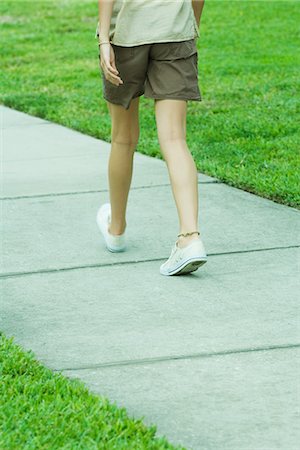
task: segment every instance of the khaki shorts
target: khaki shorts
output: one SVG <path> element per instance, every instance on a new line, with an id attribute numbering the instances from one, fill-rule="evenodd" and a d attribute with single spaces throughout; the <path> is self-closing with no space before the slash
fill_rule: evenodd
<path id="1" fill-rule="evenodd" d="M 112 103 L 122 105 L 128 110 L 132 99 L 142 95 L 147 98 L 160 99 L 177 99 L 202 101 L 198 83 L 198 55 L 196 43 L 196 38 L 178 42 L 169 42 L 145 44 L 129 47 L 119 46 L 112 44 L 115 55 L 115 62 L 121 78 L 124 84 L 118 86 L 105 79 L 103 70 L 100 65 L 103 84 L 103 95 L 104 99 Z M 99 61 L 100 64 L 100 51 L 98 51 Z"/>

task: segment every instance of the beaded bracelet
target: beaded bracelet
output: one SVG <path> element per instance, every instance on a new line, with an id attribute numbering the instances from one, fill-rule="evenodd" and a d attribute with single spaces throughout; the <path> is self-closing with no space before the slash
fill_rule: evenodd
<path id="1" fill-rule="evenodd" d="M 195 233 L 198 233 L 196 234 L 200 235 L 200 232 L 198 231 L 192 231 L 194 232 L 182 233 L 177 235 L 178 237 L 181 236 L 186 236 L 191 235 Z"/>

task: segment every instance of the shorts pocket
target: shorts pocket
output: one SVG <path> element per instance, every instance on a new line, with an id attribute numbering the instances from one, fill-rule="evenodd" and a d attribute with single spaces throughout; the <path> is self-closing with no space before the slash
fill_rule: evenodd
<path id="1" fill-rule="evenodd" d="M 197 48 L 196 43 L 194 39 L 190 39 L 192 40 L 183 41 L 176 43 L 178 44 L 175 51 L 175 55 L 176 55 L 180 58 L 187 58 L 191 56 L 196 53 L 197 53 Z"/>
<path id="2" fill-rule="evenodd" d="M 197 48 L 196 41 L 193 37 L 192 39 L 183 41 L 175 42 L 157 43 L 155 49 L 155 55 L 154 60 L 173 60 L 185 58 L 188 58 L 197 52 Z"/>

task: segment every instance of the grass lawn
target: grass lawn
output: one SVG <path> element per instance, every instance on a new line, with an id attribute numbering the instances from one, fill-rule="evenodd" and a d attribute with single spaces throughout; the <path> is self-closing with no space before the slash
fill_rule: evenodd
<path id="1" fill-rule="evenodd" d="M 199 62 L 199 84 L 203 102 L 188 102 L 187 141 L 200 172 L 216 177 L 226 183 L 284 204 L 299 208 L 300 204 L 299 179 L 300 149 L 299 126 L 299 78 L 300 66 L 298 9 L 300 4 L 296 1 L 220 1 L 206 0 L 200 30 L 201 35 L 198 40 Z M 110 141 L 110 117 L 106 103 L 102 96 L 102 83 L 98 63 L 98 46 L 94 36 L 98 19 L 98 2 L 94 0 L 21 1 L 2 0 L 0 7 L 2 34 L 2 47 L 1 102 L 8 106 L 64 125 L 104 140 Z M 140 121 L 141 135 L 137 151 L 162 159 L 158 144 L 154 113 L 153 100 L 142 97 L 140 101 Z"/>
<path id="2" fill-rule="evenodd" d="M 155 437 L 156 431 L 156 426 L 147 427 L 143 424 L 142 419 L 134 419 L 128 416 L 125 408 L 119 408 L 104 397 L 92 395 L 81 381 L 66 379 L 61 373 L 54 373 L 36 361 L 32 352 L 25 352 L 11 340 L 0 333 L 0 448 L 4 450 L 59 449 L 69 450 L 78 449 L 86 450 L 97 449 L 134 449 L 138 450 L 145 449 L 172 449 L 185 450 L 182 446 L 175 447 L 168 443 L 166 439 Z"/>

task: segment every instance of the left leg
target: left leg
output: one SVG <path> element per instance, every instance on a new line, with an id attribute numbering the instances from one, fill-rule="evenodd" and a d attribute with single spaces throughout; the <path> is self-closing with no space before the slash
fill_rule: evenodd
<path id="1" fill-rule="evenodd" d="M 119 235 L 124 233 L 126 226 L 126 210 L 129 191 L 132 177 L 134 152 L 138 142 L 139 134 L 139 119 L 138 115 L 139 103 L 139 97 L 131 100 L 130 106 L 127 111 L 123 106 L 107 102 L 111 118 L 111 149 L 108 168 L 109 186 L 109 191 L 111 207 L 111 222 L 108 229 L 109 233 L 115 235 Z"/>

